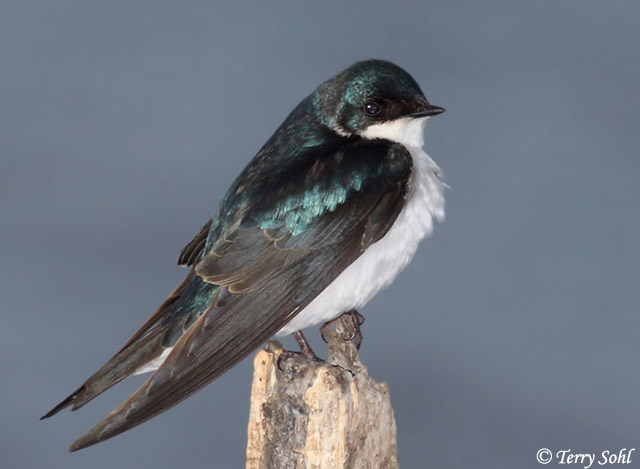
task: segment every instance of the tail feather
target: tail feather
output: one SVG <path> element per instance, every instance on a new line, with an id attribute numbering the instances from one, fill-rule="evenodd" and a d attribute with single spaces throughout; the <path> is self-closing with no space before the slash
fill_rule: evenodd
<path id="1" fill-rule="evenodd" d="M 213 286 L 202 282 L 192 271 L 156 311 L 119 351 L 93 375 L 88 379 L 76 390 L 43 416 L 41 420 L 50 417 L 71 405 L 71 410 L 76 410 L 119 382 L 132 375 L 161 356 L 162 352 L 174 344 L 167 344 L 166 336 L 176 336 L 176 330 L 180 331 L 180 325 L 192 321 L 191 315 L 198 316 L 202 314 Z M 191 295 L 205 295 L 196 301 Z"/>
<path id="2" fill-rule="evenodd" d="M 75 399 L 76 399 L 85 392 L 86 387 L 84 384 L 79 388 L 48 412 L 39 419 L 42 420 L 50 417 L 72 404 Z"/>
<path id="3" fill-rule="evenodd" d="M 49 418 L 70 405 L 72 410 L 76 410 L 119 382 L 132 375 L 139 369 L 155 359 L 163 352 L 162 336 L 154 333 L 155 337 L 145 337 L 138 341 L 134 342 L 135 347 L 129 347 L 122 350 L 115 355 L 80 387 L 40 419 Z"/>

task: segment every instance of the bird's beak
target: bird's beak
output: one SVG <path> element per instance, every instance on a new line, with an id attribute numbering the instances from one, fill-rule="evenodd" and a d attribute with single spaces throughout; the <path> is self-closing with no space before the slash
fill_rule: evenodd
<path id="1" fill-rule="evenodd" d="M 427 103 L 428 104 L 418 106 L 414 112 L 408 115 L 411 117 L 423 117 L 434 116 L 442 113 L 446 110 L 440 107 L 431 105 Z"/>

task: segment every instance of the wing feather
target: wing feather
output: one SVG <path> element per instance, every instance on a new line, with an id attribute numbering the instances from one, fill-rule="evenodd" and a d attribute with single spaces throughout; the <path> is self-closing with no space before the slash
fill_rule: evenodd
<path id="1" fill-rule="evenodd" d="M 72 406 L 72 410 L 76 410 L 84 405 L 111 387 L 123 380 L 160 356 L 165 349 L 173 346 L 184 332 L 203 311 L 199 306 L 196 300 L 198 295 L 206 297 L 211 294 L 215 286 L 203 283 L 192 271 L 187 276 L 152 315 L 113 357 L 108 361 L 76 390 L 42 417 L 42 419 L 51 417 L 66 407 Z"/>
<path id="2" fill-rule="evenodd" d="M 277 185 L 289 187 L 285 193 L 274 189 L 270 197 L 259 198 L 255 205 L 236 203 L 245 209 L 216 234 L 216 239 L 207 239 L 208 251 L 200 255 L 194 270 L 201 278 L 220 287 L 208 310 L 181 337 L 161 367 L 129 398 L 74 443 L 70 449 L 75 451 L 126 431 L 176 404 L 222 374 L 278 331 L 321 292 L 370 245 L 384 236 L 404 205 L 411 173 L 411 158 L 404 147 L 381 140 L 347 146 L 323 163 L 332 170 L 321 172 L 315 164 L 313 178 L 300 176 L 295 184 L 288 180 Z M 211 226 L 209 236 L 219 228 Z M 244 182 L 242 187 L 254 187 Z"/>
<path id="3" fill-rule="evenodd" d="M 184 247 L 179 256 L 177 261 L 178 265 L 186 266 L 190 266 L 196 263 L 204 248 L 212 224 L 212 220 L 209 220 L 201 229 L 199 233 Z"/>

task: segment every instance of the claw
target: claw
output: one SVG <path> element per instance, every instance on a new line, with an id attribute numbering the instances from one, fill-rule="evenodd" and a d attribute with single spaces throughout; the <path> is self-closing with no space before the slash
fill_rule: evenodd
<path id="1" fill-rule="evenodd" d="M 360 327 L 364 322 L 365 318 L 360 313 L 355 310 L 351 310 L 342 314 L 342 315 L 335 319 L 327 322 L 320 327 L 320 333 L 323 340 L 328 344 L 327 337 L 330 327 L 339 319 L 343 317 L 347 320 L 351 330 L 342 334 L 341 338 L 346 341 L 354 341 L 356 348 L 359 349 L 362 341 L 362 335 Z"/>
<path id="2" fill-rule="evenodd" d="M 301 356 L 308 360 L 318 362 L 324 362 L 314 352 L 301 331 L 297 331 L 293 333 L 293 334 L 300 347 L 301 351 L 297 352 L 289 350 L 283 350 L 278 358 L 277 362 L 277 366 L 280 371 L 285 371 L 281 365 L 281 361 L 292 358 Z"/>

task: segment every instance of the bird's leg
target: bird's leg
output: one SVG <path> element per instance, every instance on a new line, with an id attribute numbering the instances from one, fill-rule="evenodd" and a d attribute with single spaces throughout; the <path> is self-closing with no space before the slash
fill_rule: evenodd
<path id="1" fill-rule="evenodd" d="M 293 334 L 300 347 L 302 356 L 310 360 L 321 361 L 314 352 L 310 346 L 302 332 L 303 331 L 297 331 Z"/>
<path id="2" fill-rule="evenodd" d="M 321 362 L 323 361 L 316 355 L 307 341 L 305 337 L 301 331 L 297 331 L 293 333 L 293 334 L 300 347 L 301 351 L 300 352 L 296 352 L 289 350 L 283 350 L 278 359 L 277 365 L 280 370 L 284 371 L 280 364 L 281 360 L 295 357 L 301 355 L 305 358 L 312 361 Z"/>
<path id="3" fill-rule="evenodd" d="M 344 313 L 336 319 L 327 322 L 322 326 L 320 328 L 321 335 L 324 341 L 327 342 L 327 335 L 330 327 L 337 321 L 342 318 L 345 319 L 349 327 L 348 335 L 342 337 L 344 341 L 349 341 L 353 340 L 357 349 L 359 349 L 362 341 L 362 335 L 360 327 L 364 322 L 364 317 L 354 309 Z"/>

